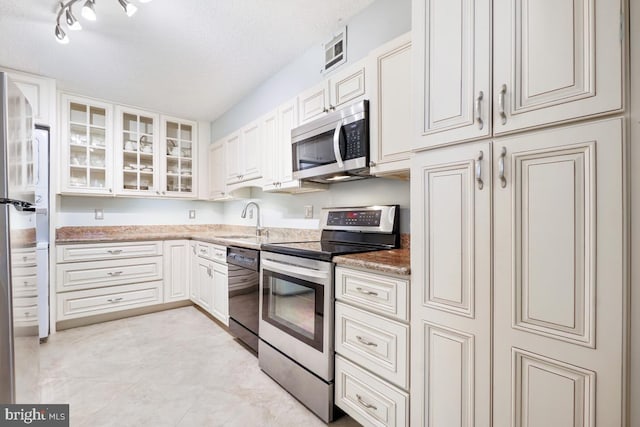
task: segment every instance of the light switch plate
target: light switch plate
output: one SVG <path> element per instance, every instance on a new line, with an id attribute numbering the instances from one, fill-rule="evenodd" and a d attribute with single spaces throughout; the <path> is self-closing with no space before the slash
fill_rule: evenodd
<path id="1" fill-rule="evenodd" d="M 189 219 L 195 219 L 196 217 L 196 211 L 194 210 L 189 210 Z"/>
<path id="2" fill-rule="evenodd" d="M 309 219 L 313 218 L 313 205 L 305 205 L 304 208 L 304 215 L 305 219 Z"/>
<path id="3" fill-rule="evenodd" d="M 103 209 L 95 209 L 94 212 L 94 216 L 95 220 L 103 220 L 104 218 L 104 214 Z"/>

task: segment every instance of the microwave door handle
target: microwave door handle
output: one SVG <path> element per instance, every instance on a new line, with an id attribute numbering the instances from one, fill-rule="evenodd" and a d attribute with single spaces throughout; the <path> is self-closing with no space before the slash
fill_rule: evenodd
<path id="1" fill-rule="evenodd" d="M 337 165 L 340 169 L 344 168 L 343 160 L 340 151 L 340 133 L 343 125 L 341 121 L 336 128 L 334 132 L 333 141 L 333 147 Z"/>

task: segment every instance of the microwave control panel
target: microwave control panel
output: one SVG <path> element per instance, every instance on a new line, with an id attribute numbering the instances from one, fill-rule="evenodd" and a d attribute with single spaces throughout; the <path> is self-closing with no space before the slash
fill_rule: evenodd
<path id="1" fill-rule="evenodd" d="M 345 147 L 344 160 L 354 159 L 356 158 L 369 156 L 366 150 L 367 148 L 366 124 L 364 119 L 363 119 L 344 126 L 343 128 L 345 135 Z"/>

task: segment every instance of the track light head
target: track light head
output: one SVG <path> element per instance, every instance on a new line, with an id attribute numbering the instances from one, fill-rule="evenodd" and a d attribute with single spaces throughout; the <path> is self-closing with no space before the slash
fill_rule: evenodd
<path id="1" fill-rule="evenodd" d="M 90 21 L 96 21 L 97 17 L 95 11 L 95 7 L 94 0 L 86 0 L 82 9 L 82 16 L 86 19 Z"/>
<path id="2" fill-rule="evenodd" d="M 133 16 L 136 12 L 137 11 L 137 7 L 126 0 L 118 0 L 120 4 L 123 8 L 126 13 L 129 17 Z"/>
<path id="3" fill-rule="evenodd" d="M 71 6 L 70 5 L 66 7 L 65 16 L 65 20 L 67 24 L 69 29 L 73 31 L 81 30 L 83 28 L 82 27 L 78 20 L 76 19 L 71 10 Z"/>
<path id="4" fill-rule="evenodd" d="M 59 43 L 63 44 L 67 44 L 69 43 L 69 39 L 66 34 L 62 29 L 60 25 L 58 23 L 55 28 L 55 33 L 56 39 Z"/>

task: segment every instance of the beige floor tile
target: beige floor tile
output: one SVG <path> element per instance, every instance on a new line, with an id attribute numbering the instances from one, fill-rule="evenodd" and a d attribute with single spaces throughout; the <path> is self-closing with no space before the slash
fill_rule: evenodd
<path id="1" fill-rule="evenodd" d="M 259 369 L 257 359 L 233 339 L 224 329 L 193 307 L 177 309 L 62 331 L 50 337 L 49 342 L 41 346 L 41 363 L 40 394 L 42 403 L 70 403 L 71 426 L 89 427 L 108 426 L 182 426 L 186 427 L 211 426 L 283 426 L 321 427 L 325 424 Z M 334 424 L 343 427 L 357 426 L 356 421 L 344 416 Z"/>

